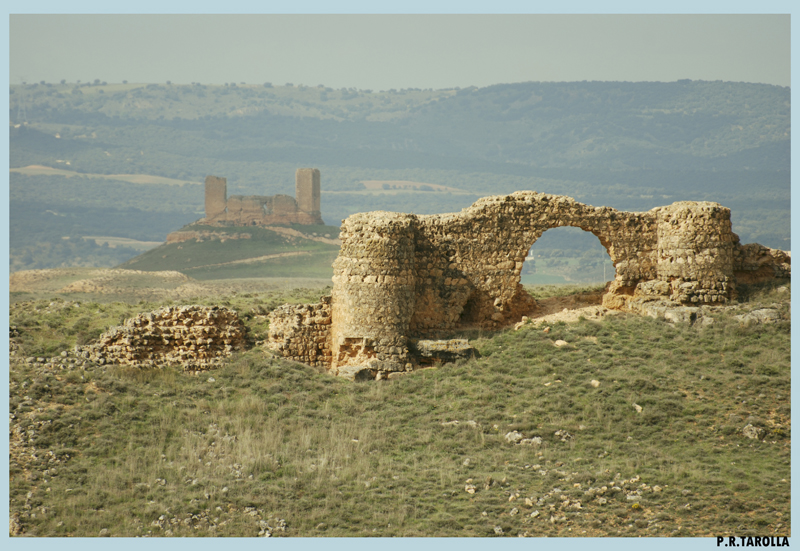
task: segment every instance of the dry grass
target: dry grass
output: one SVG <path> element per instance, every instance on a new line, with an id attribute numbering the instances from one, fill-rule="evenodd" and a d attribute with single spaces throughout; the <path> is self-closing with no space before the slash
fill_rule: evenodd
<path id="1" fill-rule="evenodd" d="M 547 334 L 535 327 L 478 336 L 474 341 L 482 358 L 426 370 L 392 381 L 349 383 L 301 365 L 271 358 L 257 348 L 239 355 L 221 369 L 194 377 L 168 368 L 148 371 L 114 367 L 52 372 L 14 361 L 10 378 L 13 443 L 10 476 L 10 507 L 27 535 L 95 536 L 105 529 L 113 536 L 253 536 L 269 531 L 275 536 L 471 536 L 518 535 L 552 536 L 789 535 L 790 495 L 790 322 L 742 328 L 726 313 L 708 327 L 675 326 L 647 318 L 620 316 L 598 322 L 556 323 Z M 27 312 L 22 348 L 41 340 L 56 342 L 76 321 L 74 310 Z M 788 294 L 767 289 L 752 293 L 744 308 L 777 303 L 788 316 Z M 216 297 L 218 301 L 254 308 L 270 305 L 269 295 Z M 539 445 L 511 445 L 504 436 L 511 430 L 542 439 Z M 764 431 L 762 440 L 747 439 L 741 431 L 749 423 Z M 136 310 L 136 305 L 110 304 L 105 316 Z M 553 347 L 554 339 L 565 339 L 571 346 Z M 13 310 L 12 323 L 24 312 Z"/>

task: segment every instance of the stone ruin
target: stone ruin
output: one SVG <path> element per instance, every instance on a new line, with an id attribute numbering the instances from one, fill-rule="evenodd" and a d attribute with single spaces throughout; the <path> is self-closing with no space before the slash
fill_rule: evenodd
<path id="1" fill-rule="evenodd" d="M 326 368 L 330 373 L 351 378 L 360 373 L 380 377 L 411 370 L 418 364 L 412 352 L 416 340 L 465 327 L 500 328 L 514 323 L 537 308 L 535 301 L 520 285 L 520 273 L 529 249 L 547 229 L 564 226 L 578 227 L 597 236 L 616 268 L 616 278 L 606 286 L 602 304 L 609 309 L 637 311 L 636 303 L 662 300 L 681 305 L 724 305 L 736 299 L 736 284 L 790 277 L 790 254 L 755 244 L 742 245 L 731 229 L 730 209 L 713 202 L 679 202 L 645 212 L 626 212 L 582 204 L 569 197 L 522 191 L 505 196 L 484 197 L 459 213 L 430 215 L 372 212 L 352 215 L 341 224 L 342 247 L 334 266 L 332 295 L 314 305 L 284 306 L 271 313 L 268 347 L 285 358 Z"/>
<path id="2" fill-rule="evenodd" d="M 227 179 L 208 175 L 205 180 L 205 217 L 196 223 L 200 224 L 219 226 L 265 226 L 275 224 L 323 225 L 320 208 L 320 173 L 319 169 L 301 168 L 296 171 L 296 198 L 287 195 L 261 196 L 243 196 L 239 195 L 227 196 Z"/>
<path id="3" fill-rule="evenodd" d="M 202 371 L 218 366 L 222 359 L 245 347 L 245 328 L 235 311 L 226 308 L 194 306 L 163 307 L 153 312 L 140 314 L 128 320 L 121 326 L 111 328 L 99 337 L 96 343 L 90 346 L 79 347 L 78 355 L 101 364 L 106 363 L 139 367 L 151 367 L 166 364 L 181 365 L 186 371 Z"/>

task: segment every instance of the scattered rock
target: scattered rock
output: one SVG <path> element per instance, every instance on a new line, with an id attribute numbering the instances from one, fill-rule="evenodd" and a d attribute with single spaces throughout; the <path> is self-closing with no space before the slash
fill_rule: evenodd
<path id="1" fill-rule="evenodd" d="M 566 430 L 561 429 L 554 432 L 554 435 L 562 441 L 560 442 L 566 442 L 571 440 L 575 437 L 566 431 Z"/>
<path id="2" fill-rule="evenodd" d="M 20 517 L 19 513 L 14 513 L 10 515 L 9 536 L 17 536 L 22 534 L 23 530 L 22 525 L 20 521 Z"/>
<path id="3" fill-rule="evenodd" d="M 466 339 L 451 339 L 449 340 L 419 340 L 411 342 L 411 351 L 416 354 L 420 365 L 429 365 L 437 362 L 448 363 L 457 361 L 470 359 L 476 356 L 477 352 L 469 343 Z"/>
<path id="4" fill-rule="evenodd" d="M 777 309 L 771 308 L 763 308 L 761 309 L 754 310 L 748 313 L 734 316 L 735 319 L 745 326 L 759 324 L 765 324 L 774 323 L 781 320 L 780 314 Z"/>
<path id="5" fill-rule="evenodd" d="M 600 381 L 596 380 L 591 380 L 590 385 L 595 388 L 598 388 L 600 385 Z"/>
<path id="6" fill-rule="evenodd" d="M 762 439 L 765 433 L 764 429 L 755 426 L 751 424 L 747 424 L 742 430 L 743 435 L 748 438 L 758 440 Z"/>

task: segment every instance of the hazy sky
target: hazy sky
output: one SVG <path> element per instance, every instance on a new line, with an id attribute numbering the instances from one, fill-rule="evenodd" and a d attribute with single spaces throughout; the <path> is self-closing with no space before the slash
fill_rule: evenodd
<path id="1" fill-rule="evenodd" d="M 160 82 L 220 84 L 230 82 L 319 85 L 365 89 L 465 87 L 528 81 L 619 80 L 632 81 L 673 81 L 681 78 L 754 82 L 790 86 L 790 15 L 10 15 L 10 83 L 56 81 Z"/>

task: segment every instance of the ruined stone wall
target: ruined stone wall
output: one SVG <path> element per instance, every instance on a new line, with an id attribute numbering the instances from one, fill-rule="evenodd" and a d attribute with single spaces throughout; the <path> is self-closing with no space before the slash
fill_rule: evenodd
<path id="1" fill-rule="evenodd" d="M 687 304 L 724 304 L 735 297 L 735 274 L 780 277 L 790 274 L 788 254 L 758 246 L 741 246 L 731 229 L 730 210 L 714 202 L 681 202 L 640 213 L 621 212 L 609 207 L 592 207 L 571 198 L 527 191 L 505 196 L 485 197 L 459 213 L 423 216 L 382 212 L 351 215 L 341 226 L 342 249 L 334 264 L 330 333 L 332 353 L 329 368 L 332 373 L 349 376 L 360 367 L 381 374 L 413 368 L 408 343 L 410 338 L 422 338 L 463 327 L 498 328 L 515 322 L 537 306 L 520 284 L 520 272 L 531 246 L 547 229 L 564 226 L 578 227 L 597 236 L 616 268 L 615 279 L 608 284 L 602 301 L 607 308 L 626 309 L 632 300 L 656 298 Z M 269 346 L 280 350 L 280 338 L 276 337 Z"/>
<path id="2" fill-rule="evenodd" d="M 757 244 L 748 244 L 735 247 L 733 251 L 733 269 L 736 282 L 748 284 L 759 283 L 777 278 L 789 278 L 791 273 L 791 253 L 784 251 L 770 248 Z"/>
<path id="3" fill-rule="evenodd" d="M 205 185 L 206 215 L 199 222 L 203 224 L 224 226 L 229 225 L 238 226 L 286 224 L 319 225 L 324 224 L 320 211 L 320 174 L 318 169 L 298 169 L 296 177 L 297 200 L 291 196 L 278 194 L 274 196 L 247 196 L 235 195 L 227 197 L 226 179 L 213 176 L 207 176 Z"/>
<path id="4" fill-rule="evenodd" d="M 268 346 L 286 358 L 313 366 L 329 368 L 331 364 L 331 316 L 330 297 L 322 297 L 320 303 L 312 305 L 283 305 L 269 314 L 270 328 L 268 340 Z"/>
<path id="5" fill-rule="evenodd" d="M 98 341 L 84 351 L 88 359 L 99 362 L 143 367 L 174 364 L 183 366 L 187 370 L 198 371 L 214 367 L 224 358 L 231 355 L 233 351 L 243 348 L 245 343 L 245 329 L 235 311 L 225 308 L 196 306 L 166 307 L 128 319 L 122 326 L 114 327 L 99 337 Z"/>

